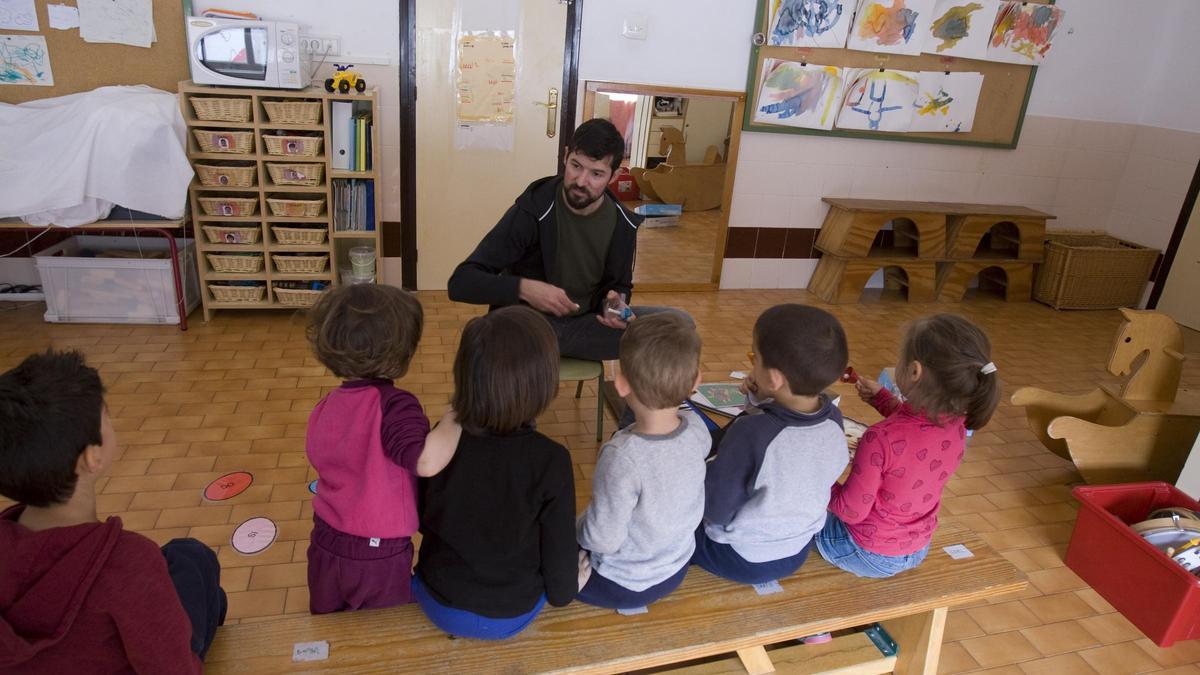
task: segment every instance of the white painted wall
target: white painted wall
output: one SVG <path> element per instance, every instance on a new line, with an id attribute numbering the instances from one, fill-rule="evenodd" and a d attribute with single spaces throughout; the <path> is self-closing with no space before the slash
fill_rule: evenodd
<path id="1" fill-rule="evenodd" d="M 1200 439 L 1199 437 L 1194 445 L 1187 461 L 1176 484 L 1179 489 L 1195 499 L 1200 499 Z"/>
<path id="2" fill-rule="evenodd" d="M 1030 115 L 1140 124 L 1200 131 L 1200 91 L 1182 86 L 1200 68 L 1200 57 L 1191 44 L 1191 28 L 1200 23 L 1200 3 L 1195 0 L 1161 0 L 1133 3 L 1123 0 L 1057 0 L 1068 16 L 1049 60 L 1038 72 L 1028 110 Z M 717 0 L 607 0 L 585 3 L 579 79 L 741 90 L 745 88 L 756 2 Z M 649 21 L 648 39 L 640 42 L 620 37 L 622 19 L 629 14 L 645 14 Z"/>

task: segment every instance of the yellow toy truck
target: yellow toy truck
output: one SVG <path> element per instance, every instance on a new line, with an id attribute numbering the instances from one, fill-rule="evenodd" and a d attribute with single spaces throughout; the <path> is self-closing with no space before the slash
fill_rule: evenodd
<path id="1" fill-rule="evenodd" d="M 366 86 L 366 82 L 359 73 L 348 69 L 353 68 L 353 64 L 342 65 L 334 64 L 335 68 L 334 76 L 326 79 L 324 84 L 325 88 L 328 92 L 332 92 L 336 91 L 343 94 L 349 93 L 352 88 L 359 93 L 365 92 Z"/>

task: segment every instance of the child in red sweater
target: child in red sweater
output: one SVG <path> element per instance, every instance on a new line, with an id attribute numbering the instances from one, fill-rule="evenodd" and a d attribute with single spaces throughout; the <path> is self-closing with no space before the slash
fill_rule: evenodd
<path id="1" fill-rule="evenodd" d="M 898 399 L 876 381 L 860 377 L 856 385 L 860 396 L 886 417 L 868 429 L 861 439 L 847 481 L 833 485 L 828 520 L 815 539 L 819 552 L 829 563 L 862 577 L 886 578 L 921 564 L 927 554 L 936 525 L 942 490 L 964 456 L 966 429 L 980 429 L 990 418 L 999 402 L 1000 386 L 990 355 L 990 342 L 984 333 L 967 319 L 956 315 L 940 314 L 919 319 L 910 326 L 903 342 L 895 379 L 906 400 Z"/>
<path id="2" fill-rule="evenodd" d="M 79 352 L 47 353 L 27 357 L 20 365 L 0 376 L 0 494 L 19 503 L 0 513 L 0 672 L 79 672 L 200 673 L 202 659 L 225 615 L 226 597 L 219 584 L 219 565 L 213 551 L 194 539 L 174 539 L 161 549 L 144 536 L 124 530 L 119 517 L 100 522 L 97 516 L 96 483 L 119 453 L 103 398 L 104 389 L 97 371 L 85 365 Z"/>

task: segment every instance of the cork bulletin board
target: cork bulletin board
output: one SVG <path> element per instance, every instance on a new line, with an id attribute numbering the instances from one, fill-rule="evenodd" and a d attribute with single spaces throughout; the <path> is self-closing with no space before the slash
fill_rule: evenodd
<path id="1" fill-rule="evenodd" d="M 66 95 L 91 90 L 101 86 L 145 84 L 168 92 L 176 92 L 179 81 L 189 79 L 189 73 L 184 25 L 184 3 L 179 0 L 152 0 L 156 40 L 149 49 L 121 44 L 86 43 L 80 36 L 78 28 L 63 30 L 50 28 L 47 10 L 47 4 L 75 4 L 73 0 L 35 0 L 39 32 L 0 31 L 7 34 L 45 37 L 54 79 L 54 86 L 8 85 L 0 86 L 0 102 L 15 103 Z"/>
<path id="2" fill-rule="evenodd" d="M 842 49 L 758 45 L 760 38 L 752 45 L 746 92 L 747 101 L 742 128 L 747 131 L 812 135 L 1004 148 L 1016 148 L 1037 66 L 1023 65 L 923 54 L 913 56 Z M 893 132 L 841 129 L 826 130 L 791 127 L 754 122 L 754 112 L 757 108 L 764 62 L 767 57 L 821 65 L 858 68 L 881 68 L 912 71 L 981 72 L 984 78 L 971 131 L 955 133 L 913 132 Z M 765 38 L 769 30 L 771 0 L 759 0 L 754 31 Z"/>

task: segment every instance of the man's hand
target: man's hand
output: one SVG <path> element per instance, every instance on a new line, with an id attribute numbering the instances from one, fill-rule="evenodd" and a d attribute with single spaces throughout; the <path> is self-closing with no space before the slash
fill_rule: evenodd
<path id="1" fill-rule="evenodd" d="M 621 297 L 616 291 L 610 290 L 606 297 L 605 308 L 597 315 L 597 319 L 601 324 L 610 328 L 622 330 L 628 326 L 628 322 L 619 318 L 614 314 L 606 310 L 610 302 L 615 301 L 620 301 Z M 632 321 L 637 318 L 631 313 L 627 321 Z"/>
<path id="2" fill-rule="evenodd" d="M 539 311 L 559 317 L 568 315 L 578 311 L 579 307 L 567 295 L 563 289 L 542 281 L 522 278 L 519 283 L 519 295 L 520 299 Z"/>

